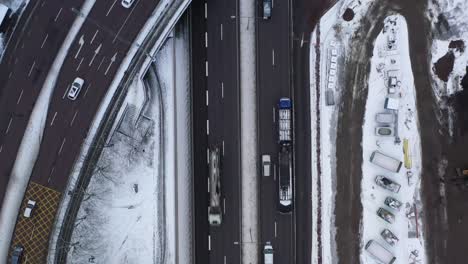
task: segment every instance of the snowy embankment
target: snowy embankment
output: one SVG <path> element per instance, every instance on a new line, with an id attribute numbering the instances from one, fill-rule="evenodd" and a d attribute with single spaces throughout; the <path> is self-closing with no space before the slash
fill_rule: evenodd
<path id="1" fill-rule="evenodd" d="M 257 163 L 258 159 L 256 145 L 257 147 L 256 105 L 255 52 L 255 18 L 255 1 L 251 0 L 241 0 L 239 8 L 240 62 L 240 76 L 241 128 L 241 157 L 242 209 L 241 213 L 242 217 L 241 229 L 242 257 L 242 263 L 259 263 L 258 258 L 259 254 L 258 250 L 259 246 L 258 233 L 258 186 Z"/>
<path id="2" fill-rule="evenodd" d="M 309 63 L 310 67 L 311 115 L 311 143 L 312 151 L 311 155 L 312 177 L 312 252 L 312 263 L 319 263 L 319 258 L 324 263 L 338 263 L 335 238 L 336 234 L 335 219 L 336 169 L 336 146 L 338 111 L 342 100 L 341 96 L 344 79 L 344 65 L 348 51 L 350 38 L 355 32 L 360 20 L 365 13 L 371 1 L 364 1 L 349 0 L 338 2 L 323 15 L 318 25 L 311 34 Z M 354 19 L 348 22 L 343 21 L 341 16 L 348 8 L 354 11 Z M 335 105 L 327 105 L 326 98 L 327 92 L 331 94 Z"/>
<path id="3" fill-rule="evenodd" d="M 94 4 L 95 0 L 87 0 L 83 6 L 81 12 L 85 15 L 77 17 L 60 49 L 48 74 L 32 112 L 29 122 L 22 140 L 10 178 L 0 214 L 0 259 L 6 259 L 7 257 L 11 239 L 14 229 L 19 209 L 36 159 L 39 152 L 40 144 L 45 125 L 49 103 L 54 89 L 57 78 L 69 49 L 76 35 L 84 22 L 87 15 Z"/>
<path id="4" fill-rule="evenodd" d="M 421 151 L 415 89 L 409 54 L 408 33 L 406 22 L 402 16 L 396 15 L 385 18 L 384 32 L 379 34 L 375 42 L 370 72 L 362 142 L 363 152 L 363 158 L 362 171 L 363 171 L 361 200 L 363 206 L 361 263 L 372 263 L 376 260 L 363 248 L 369 240 L 375 240 L 396 256 L 396 263 L 425 263 L 425 257 L 422 222 L 420 217 L 422 207 L 420 199 Z M 375 150 L 404 162 L 398 173 L 389 171 L 370 162 L 370 157 Z M 392 192 L 377 185 L 375 180 L 377 175 L 382 175 L 402 186 L 398 192 Z M 386 242 L 381 234 L 384 229 L 390 230 L 399 240 L 393 246 Z M 388 223 L 376 214 L 380 207 L 394 215 L 394 223 Z M 377 123 L 377 113 L 391 113 L 396 120 L 386 123 Z M 392 197 L 403 203 L 400 210 L 394 209 L 383 203 L 387 197 Z M 394 136 L 377 136 L 376 126 L 384 126 L 393 129 Z M 393 98 L 399 101 L 399 105 L 394 106 L 396 110 L 384 109 L 385 98 Z"/>
<path id="5" fill-rule="evenodd" d="M 15 23 L 12 29 L 10 33 L 8 29 L 6 32 L 1 32 L 0 35 L 0 60 L 1 62 L 4 54 L 4 53 L 8 46 L 12 37 L 16 30 L 17 26 L 18 23 L 21 18 L 26 7 L 29 4 L 30 0 L 2 0 L 4 1 L 0 1 L 0 3 L 5 5 L 6 6 L 10 9 L 9 17 L 11 18 L 12 17 L 19 12 L 20 12 L 15 21 L 9 22 L 11 23 Z M 5 40 L 5 36 L 9 36 L 7 40 Z"/>
<path id="6" fill-rule="evenodd" d="M 91 259 L 99 263 L 123 263 L 127 261 L 142 263 L 177 263 L 177 257 L 181 263 L 189 263 L 191 256 L 190 242 L 191 226 L 186 224 L 191 218 L 190 199 L 191 195 L 190 186 L 191 173 L 190 150 L 190 137 L 188 47 L 187 30 L 184 33 L 168 40 L 156 56 L 155 65 L 148 68 L 144 79 L 137 79 L 130 88 L 121 112 L 121 117 L 97 165 L 78 216 L 75 229 L 71 243 L 73 246 L 69 256 L 70 263 L 84 263 Z M 178 252 L 178 247 L 182 247 L 182 252 Z M 184 236 L 178 239 L 178 234 Z"/>

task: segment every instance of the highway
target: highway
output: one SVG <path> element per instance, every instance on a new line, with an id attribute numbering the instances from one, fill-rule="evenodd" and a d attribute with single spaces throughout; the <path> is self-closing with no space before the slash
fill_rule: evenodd
<path id="1" fill-rule="evenodd" d="M 265 154 L 270 154 L 275 168 L 271 177 L 259 176 L 260 208 L 260 231 L 261 251 L 268 240 L 272 243 L 274 250 L 274 263 L 295 263 L 295 237 L 296 233 L 294 224 L 296 207 L 290 214 L 283 214 L 278 211 L 278 157 L 279 147 L 278 143 L 277 110 L 278 101 L 282 97 L 292 98 L 290 69 L 290 14 L 291 10 L 290 1 L 274 1 L 271 19 L 264 20 L 262 7 L 263 1 L 259 0 L 257 4 L 257 48 L 257 79 L 258 127 L 258 149 L 259 159 Z M 259 160 L 259 169 L 261 169 L 261 161 Z M 263 261 L 262 253 L 259 260 Z M 257 175 L 262 175 L 260 170 Z"/>
<path id="2" fill-rule="evenodd" d="M 94 116 L 115 75 L 117 70 L 132 42 L 147 19 L 156 6 L 157 2 L 140 0 L 135 2 L 131 9 L 124 9 L 119 3 L 97 1 L 77 36 L 65 60 L 60 72 L 48 112 L 42 145 L 30 180 L 57 190 L 64 189 L 68 180 L 68 176 L 80 150 L 83 140 L 86 136 Z M 79 97 L 76 101 L 72 101 L 65 97 L 71 82 L 77 77 L 83 78 L 85 82 Z"/>
<path id="3" fill-rule="evenodd" d="M 64 1 L 54 0 L 39 0 L 28 5 L 10 41 L 0 66 L 0 157 L 1 161 L 0 166 L 0 205 L 3 199 L 12 168 L 34 104 L 60 47 L 76 16 L 71 11 L 72 7 L 79 8 L 83 0 Z"/>
<path id="4" fill-rule="evenodd" d="M 195 181 L 196 231 L 196 263 L 241 263 L 240 230 L 241 217 L 240 184 L 241 179 L 240 170 L 240 130 L 238 45 L 238 10 L 237 1 L 225 0 L 221 1 L 192 1 L 192 41 L 193 95 L 194 119 Z M 207 208 L 209 204 L 207 158 L 208 148 L 218 146 L 221 151 L 221 181 L 223 218 L 221 226 L 209 226 Z M 203 24 L 199 22 L 200 18 L 204 18 Z"/>

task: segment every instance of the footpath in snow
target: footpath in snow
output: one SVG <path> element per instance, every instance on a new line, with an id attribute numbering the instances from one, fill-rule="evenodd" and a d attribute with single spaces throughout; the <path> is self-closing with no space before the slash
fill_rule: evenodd
<path id="1" fill-rule="evenodd" d="M 422 223 L 420 219 L 422 206 L 420 199 L 421 151 L 415 90 L 409 54 L 407 25 L 403 17 L 398 15 L 386 17 L 383 30 L 376 39 L 371 64 L 362 143 L 363 150 L 362 179 L 362 188 L 361 199 L 363 207 L 362 232 L 362 244 L 364 248 L 371 239 L 381 245 L 396 257 L 396 263 L 425 263 L 425 258 Z M 401 162 L 401 169 L 396 169 L 399 162 L 395 162 L 396 166 L 391 166 L 389 161 L 374 154 L 374 163 L 370 160 L 375 150 Z M 361 252 L 361 263 L 374 263 L 376 259 L 363 248 Z M 380 166 L 375 164 L 382 160 Z M 377 180 L 381 176 L 386 178 Z"/>

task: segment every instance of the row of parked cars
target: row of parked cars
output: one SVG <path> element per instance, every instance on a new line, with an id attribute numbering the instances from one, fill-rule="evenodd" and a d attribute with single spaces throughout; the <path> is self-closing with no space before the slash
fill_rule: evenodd
<path id="1" fill-rule="evenodd" d="M 20 264 L 22 261 L 24 251 L 24 247 L 21 245 L 18 245 L 14 246 L 13 251 L 11 255 L 11 264 Z M 37 202 L 33 199 L 29 199 L 24 210 L 23 215 L 24 218 L 30 218 L 33 216 L 36 206 Z"/>

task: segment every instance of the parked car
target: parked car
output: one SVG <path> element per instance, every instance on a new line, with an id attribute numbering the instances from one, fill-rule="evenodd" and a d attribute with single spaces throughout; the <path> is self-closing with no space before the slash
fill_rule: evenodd
<path id="1" fill-rule="evenodd" d="M 393 128 L 389 127 L 376 127 L 375 132 L 377 136 L 385 136 L 389 137 L 394 136 L 394 133 Z"/>
<path id="2" fill-rule="evenodd" d="M 85 81 L 81 78 L 77 77 L 73 82 L 68 92 L 68 96 L 67 97 L 71 100 L 76 100 L 83 86 L 84 82 Z"/>
<path id="3" fill-rule="evenodd" d="M 377 215 L 387 222 L 391 224 L 393 224 L 395 220 L 395 216 L 389 211 L 383 208 L 379 208 L 377 212 Z"/>
<path id="4" fill-rule="evenodd" d="M 375 179 L 376 184 L 388 190 L 393 192 L 398 193 L 401 187 L 401 185 L 381 175 L 377 175 Z"/>
<path id="5" fill-rule="evenodd" d="M 270 155 L 262 155 L 262 166 L 263 176 L 270 176 L 271 174 L 271 159 Z"/>
<path id="6" fill-rule="evenodd" d="M 36 206 L 36 201 L 32 200 L 28 200 L 24 213 L 24 217 L 29 218 L 31 217 Z"/>
<path id="7" fill-rule="evenodd" d="M 398 237 L 392 233 L 389 229 L 384 229 L 381 233 L 382 238 L 390 245 L 393 246 L 399 241 Z"/>
<path id="8" fill-rule="evenodd" d="M 135 0 L 122 0 L 121 5 L 122 3 L 122 6 L 126 8 L 130 8 L 133 4 Z"/>
<path id="9" fill-rule="evenodd" d="M 24 250 L 24 248 L 20 245 L 16 245 L 13 250 L 11 257 L 11 264 L 19 264 L 21 263 Z"/>
<path id="10" fill-rule="evenodd" d="M 392 197 L 386 197 L 385 202 L 384 200 L 385 205 L 386 205 L 391 208 L 397 210 L 398 212 L 403 204 L 403 203 Z"/>

